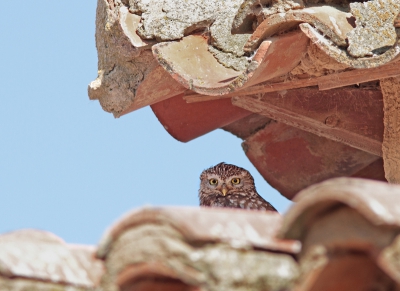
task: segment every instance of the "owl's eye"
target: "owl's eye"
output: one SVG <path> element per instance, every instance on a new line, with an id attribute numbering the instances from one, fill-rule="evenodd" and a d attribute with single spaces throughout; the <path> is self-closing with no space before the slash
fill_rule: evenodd
<path id="1" fill-rule="evenodd" d="M 213 185 L 214 186 L 218 184 L 218 183 L 217 179 L 213 179 L 215 178 L 209 180 L 210 185 Z"/>
<path id="2" fill-rule="evenodd" d="M 240 183 L 240 179 L 238 178 L 234 178 L 231 180 L 232 184 L 236 185 Z"/>

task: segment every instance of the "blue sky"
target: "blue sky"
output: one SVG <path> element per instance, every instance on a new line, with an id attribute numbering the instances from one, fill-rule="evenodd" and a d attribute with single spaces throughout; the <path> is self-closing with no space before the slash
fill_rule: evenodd
<path id="1" fill-rule="evenodd" d="M 129 210 L 145 205 L 198 205 L 197 193 L 199 184 L 199 176 L 202 170 L 222 161 L 244 167 L 252 173 L 259 193 L 282 212 L 288 208 L 290 202 L 267 184 L 248 160 L 241 148 L 241 140 L 226 132 L 218 130 L 185 144 L 175 140 L 163 129 L 149 107 L 137 111 L 117 119 L 102 110 L 98 102 L 88 100 L 87 85 L 97 76 L 97 53 L 95 47 L 95 15 L 97 0 L 48 1 L 38 0 L 16 5 L 14 1 L 6 1 L 1 5 L 2 15 L 0 19 L 0 101 L 0 179 L 1 211 L 0 233 L 23 228 L 37 228 L 53 232 L 68 242 L 75 243 L 96 244 L 108 226 Z"/>

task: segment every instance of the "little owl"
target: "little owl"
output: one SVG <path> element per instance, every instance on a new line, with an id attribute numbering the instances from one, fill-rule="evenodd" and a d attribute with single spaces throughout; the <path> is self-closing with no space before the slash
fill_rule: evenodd
<path id="1" fill-rule="evenodd" d="M 201 180 L 199 192 L 200 206 L 216 207 L 237 208 L 268 211 L 277 211 L 270 203 L 266 201 L 257 193 L 252 175 L 247 170 L 230 164 L 220 163 L 215 166 L 205 170 L 201 173 L 200 180 Z"/>

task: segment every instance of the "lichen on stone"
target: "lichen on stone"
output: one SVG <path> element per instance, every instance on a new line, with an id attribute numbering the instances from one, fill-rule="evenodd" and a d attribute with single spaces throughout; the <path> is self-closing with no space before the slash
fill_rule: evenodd
<path id="1" fill-rule="evenodd" d="M 394 25 L 394 20 L 400 12 L 400 1 L 396 0 L 376 0 L 350 4 L 351 12 L 356 19 L 356 28 L 347 34 L 349 43 L 348 51 L 351 56 L 358 57 L 372 56 L 384 52 L 388 47 L 392 47 L 397 42 L 397 36 Z"/>
<path id="2" fill-rule="evenodd" d="M 246 57 L 238 57 L 234 55 L 231 53 L 226 53 L 221 51 L 217 49 L 210 45 L 208 49 L 218 61 L 220 63 L 229 68 L 231 68 L 237 71 L 243 71 L 248 67 L 249 63 L 249 59 Z"/>
<path id="3" fill-rule="evenodd" d="M 151 0 L 147 1 L 141 0 L 130 0 L 130 11 L 141 15 L 142 20 L 137 31 L 141 37 L 145 39 L 156 39 L 160 41 L 177 40 L 192 32 L 201 28 L 208 28 L 211 34 L 212 44 L 224 52 L 232 53 L 238 56 L 243 56 L 243 47 L 249 36 L 243 34 L 233 35 L 231 32 L 233 21 L 244 0 L 215 1 L 213 0 L 188 0 L 184 1 L 178 0 Z"/>

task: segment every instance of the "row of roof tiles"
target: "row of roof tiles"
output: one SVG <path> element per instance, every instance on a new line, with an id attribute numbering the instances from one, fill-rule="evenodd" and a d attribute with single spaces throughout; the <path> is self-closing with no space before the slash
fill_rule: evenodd
<path id="1" fill-rule="evenodd" d="M 253 0 L 215 1 L 206 0 L 172 1 L 142 1 L 98 0 L 96 38 L 99 60 L 99 77 L 89 85 L 89 95 L 92 100 L 99 100 L 104 109 L 118 117 L 149 105 L 160 122 L 170 135 L 182 142 L 187 142 L 218 128 L 223 128 L 244 139 L 243 148 L 247 156 L 267 182 L 289 199 L 306 187 L 333 177 L 363 177 L 385 181 L 382 146 L 384 133 L 384 98 L 378 80 L 399 75 L 398 63 L 400 48 L 398 40 L 400 7 L 397 0 L 385 1 L 374 0 L 363 3 L 348 1 L 276 1 L 271 4 Z M 245 68 L 233 65 L 245 59 Z M 196 18 L 204 12 L 204 21 L 196 22 Z M 225 45 L 231 42 L 231 53 Z M 233 29 L 226 29 L 231 21 Z"/>
<path id="2" fill-rule="evenodd" d="M 98 247 L 70 245 L 50 233 L 34 230 L 22 230 L 0 235 L 0 290 L 7 290 L 207 290 L 398 290 L 400 286 L 399 258 L 400 250 L 400 186 L 360 179 L 337 178 L 315 185 L 299 193 L 294 204 L 284 216 L 274 213 L 215 208 L 149 207 L 132 211 L 115 223 L 105 234 Z"/>
<path id="3" fill-rule="evenodd" d="M 315 63 L 316 70 L 328 70 L 323 74 L 339 73 L 352 68 L 365 69 L 378 67 L 394 61 L 400 53 L 396 29 L 400 7 L 395 0 L 388 1 L 383 4 L 378 1 L 370 1 L 366 4 L 355 3 L 345 6 L 315 4 L 306 6 L 301 0 L 294 9 L 292 1 L 283 1 L 277 4 L 285 12 L 278 13 L 266 10 L 260 19 L 259 15 L 251 34 L 239 31 L 234 35 L 224 29 L 222 36 L 213 28 L 219 25 L 218 21 L 212 22 L 211 27 L 201 34 L 196 32 L 201 28 L 207 28 L 211 23 L 204 20 L 189 19 L 183 24 L 179 19 L 180 15 L 175 19 L 170 16 L 184 10 L 187 5 L 195 6 L 199 9 L 198 13 L 206 13 L 206 6 L 215 3 L 207 0 L 202 0 L 197 3 L 167 2 L 137 1 L 128 5 L 111 0 L 101 0 L 98 5 L 97 30 L 97 42 L 101 64 L 105 67 L 99 69 L 99 78 L 89 86 L 89 95 L 91 99 L 98 99 L 107 110 L 107 98 L 112 98 L 115 104 L 118 93 L 103 89 L 112 88 L 111 80 L 107 81 L 111 72 L 132 70 L 127 64 L 119 63 L 120 57 L 125 62 L 130 61 L 138 64 L 131 73 L 143 76 L 136 85 L 134 98 L 121 109 L 111 108 L 115 115 L 120 116 L 147 105 L 152 105 L 185 92 L 189 94 L 198 93 L 197 100 L 209 100 L 207 96 L 228 97 L 230 93 L 242 90 L 242 94 L 250 94 L 249 87 L 271 80 L 276 80 L 269 85 L 285 84 L 288 78 L 297 80 L 299 84 L 287 87 L 294 88 L 319 85 L 321 89 L 335 88 L 335 84 L 326 84 L 327 78 L 309 80 L 313 73 L 288 75 L 304 58 L 310 46 L 316 47 L 325 57 L 324 61 Z M 339 83 L 338 87 L 380 79 L 370 74 L 354 74 L 353 78 L 340 79 L 341 75 L 337 74 L 334 81 Z M 244 68 L 239 69 L 232 65 L 244 53 L 248 53 L 247 62 Z M 398 75 L 398 72 L 379 70 L 380 78 Z M 223 18 L 225 13 L 232 17 L 232 10 L 222 10 L 212 17 Z M 254 7 L 247 12 L 249 20 L 256 15 L 258 8 Z M 251 5 L 249 0 L 235 0 L 244 7 Z M 181 25 L 189 25 L 197 29 L 182 30 Z M 146 72 L 139 65 L 148 61 L 148 66 Z M 243 44 L 237 43 L 238 35 L 246 40 Z M 378 6 L 382 13 L 374 13 Z M 155 24 L 149 25 L 149 19 L 153 20 Z M 220 43 L 231 43 L 231 47 L 227 46 Z M 114 56 L 103 60 L 110 53 Z M 110 35 L 113 43 L 108 43 Z M 234 19 L 225 19 L 231 21 L 234 26 Z M 146 56 L 151 49 L 152 55 Z M 149 34 L 146 30 L 155 30 Z M 225 58 L 217 57 L 222 54 Z"/>

